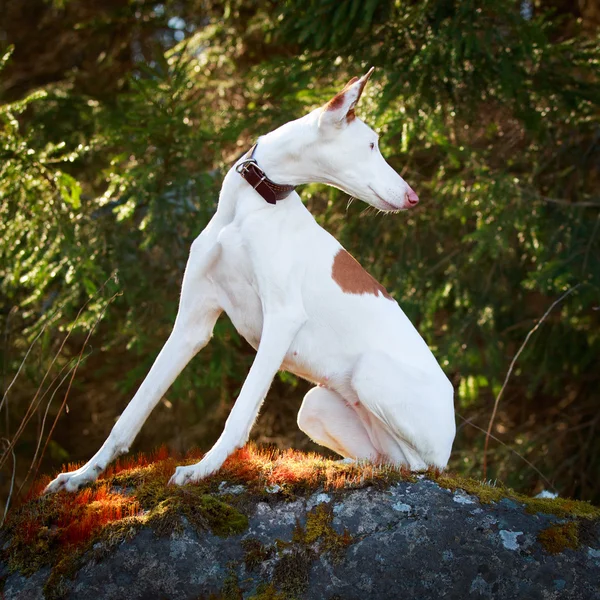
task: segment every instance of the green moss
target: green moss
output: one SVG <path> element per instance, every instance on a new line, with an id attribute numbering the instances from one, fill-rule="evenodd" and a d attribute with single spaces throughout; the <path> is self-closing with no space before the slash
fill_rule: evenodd
<path id="1" fill-rule="evenodd" d="M 168 485 L 166 479 L 148 477 L 143 479 L 135 493 L 136 497 L 143 508 L 148 511 L 147 522 L 160 535 L 184 530 L 180 517 L 185 516 L 192 525 L 199 531 L 208 529 L 216 535 L 225 536 L 240 533 L 246 529 L 248 525 L 247 517 L 230 504 L 207 493 L 209 488 L 202 483 L 180 487 Z"/>
<path id="2" fill-rule="evenodd" d="M 525 504 L 527 512 L 534 514 L 538 513 L 551 514 L 562 517 L 576 517 L 588 519 L 596 519 L 600 518 L 600 508 L 594 506 L 587 502 L 563 498 L 533 498 L 512 492 L 515 499 Z"/>
<path id="3" fill-rule="evenodd" d="M 579 524 L 576 520 L 567 523 L 554 525 L 539 532 L 538 536 L 538 540 L 547 552 L 553 554 L 557 554 L 562 552 L 566 549 L 570 549 L 574 550 L 578 549 L 580 545 L 579 536 Z"/>
<path id="4" fill-rule="evenodd" d="M 289 598 L 282 593 L 278 592 L 275 587 L 271 584 L 260 584 L 257 588 L 256 593 L 248 598 L 247 600 L 289 600 Z"/>
<path id="5" fill-rule="evenodd" d="M 174 532 L 183 532 L 182 516 L 184 516 L 197 531 L 210 530 L 213 534 L 224 537 L 241 533 L 248 528 L 248 518 L 234 507 L 210 495 L 188 490 L 173 488 L 173 495 L 162 500 L 151 510 L 147 517 L 147 522 L 158 535 L 169 535 Z"/>
<path id="6" fill-rule="evenodd" d="M 594 506 L 587 502 L 561 498 L 533 498 L 516 492 L 501 485 L 492 486 L 473 479 L 438 471 L 430 470 L 427 474 L 429 478 L 436 482 L 442 487 L 452 490 L 460 489 L 479 498 L 484 505 L 493 502 L 498 502 L 505 498 L 524 504 L 526 511 L 531 514 L 543 513 L 563 517 L 577 517 L 589 519 L 600 519 L 600 508 Z"/>
<path id="7" fill-rule="evenodd" d="M 230 567 L 229 572 L 224 582 L 221 594 L 222 600 L 243 600 L 243 596 L 240 587 L 238 577 L 232 567 Z"/>
<path id="8" fill-rule="evenodd" d="M 310 571 L 312 564 L 319 554 L 327 553 L 332 561 L 340 560 L 352 539 L 347 530 L 340 534 L 333 527 L 333 512 L 331 506 L 322 502 L 309 512 L 304 527 L 298 520 L 293 530 L 291 541 L 275 540 L 274 546 L 265 546 L 255 539 L 243 540 L 242 545 L 246 551 L 244 559 L 247 569 L 251 571 L 268 558 L 276 554 L 277 558 L 274 568 L 272 582 L 253 598 L 260 599 L 298 598 L 308 589 Z"/>
<path id="9" fill-rule="evenodd" d="M 109 554 L 122 543 L 133 538 L 139 530 L 141 525 L 138 519 L 134 517 L 131 517 L 110 523 L 104 526 L 86 547 L 87 552 L 92 552 L 95 560 L 99 560 Z"/>
<path id="10" fill-rule="evenodd" d="M 41 499 L 10 513 L 9 518 L 4 528 L 4 534 L 9 543 L 2 553 L 2 557 L 8 564 L 11 571 L 19 570 L 24 576 L 29 576 L 48 563 L 55 549 L 55 541 L 51 530 L 48 526 L 50 509 L 49 504 L 46 498 Z"/>
<path id="11" fill-rule="evenodd" d="M 207 522 L 209 527 L 215 535 L 224 537 L 241 533 L 247 529 L 248 525 L 248 518 L 232 506 L 209 495 L 204 495 L 199 498 L 199 503 L 190 503 L 187 507 L 186 513 L 190 518 L 199 517 Z"/>
<path id="12" fill-rule="evenodd" d="M 173 488 L 169 488 L 166 481 L 148 477 L 140 481 L 138 486 L 134 488 L 134 493 L 142 508 L 146 510 L 151 510 L 170 498 L 174 498 Z"/>
<path id="13" fill-rule="evenodd" d="M 247 538 L 240 543 L 245 552 L 244 557 L 244 563 L 248 571 L 253 571 L 266 560 L 272 556 L 275 550 L 273 546 L 266 546 L 257 539 L 253 538 Z"/>
<path id="14" fill-rule="evenodd" d="M 428 471 L 428 477 L 443 487 L 454 491 L 459 489 L 478 497 L 483 504 L 488 504 L 492 502 L 497 502 L 504 498 L 508 497 L 509 491 L 502 486 L 491 486 L 478 481 L 474 479 L 451 474 L 446 472 L 440 473 L 436 471 Z"/>
<path id="15" fill-rule="evenodd" d="M 65 556 L 55 564 L 48 579 L 44 585 L 44 598 L 47 600 L 61 600 L 67 596 L 69 590 L 68 589 L 67 581 L 74 578 L 78 568 L 80 559 L 83 554 L 83 550 L 73 552 L 73 554 Z"/>
<path id="16" fill-rule="evenodd" d="M 307 544 L 311 544 L 320 539 L 327 540 L 332 536 L 335 537 L 338 535 L 332 527 L 333 515 L 332 509 L 328 504 L 320 503 L 308 513 L 306 522 L 304 540 Z"/>
<path id="17" fill-rule="evenodd" d="M 347 547 L 352 543 L 352 539 L 346 528 L 341 535 L 333 527 L 333 510 L 329 504 L 321 503 L 308 513 L 305 527 L 304 540 L 306 544 L 311 545 L 318 542 L 320 553 L 329 552 L 334 560 L 337 561 L 341 559 Z"/>
<path id="18" fill-rule="evenodd" d="M 308 587 L 310 568 L 315 556 L 311 549 L 300 547 L 295 547 L 281 556 L 274 568 L 272 583 L 274 585 L 284 593 L 286 598 L 296 598 L 302 595 Z"/>
<path id="19" fill-rule="evenodd" d="M 151 527 L 158 536 L 169 536 L 173 533 L 179 534 L 183 532 L 183 524 L 181 519 L 182 511 L 180 499 L 171 497 L 158 502 L 158 504 L 152 508 L 146 518 L 146 524 Z"/>

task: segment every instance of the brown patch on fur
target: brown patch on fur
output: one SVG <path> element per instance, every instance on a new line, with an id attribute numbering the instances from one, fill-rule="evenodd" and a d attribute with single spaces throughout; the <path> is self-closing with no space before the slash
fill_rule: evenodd
<path id="1" fill-rule="evenodd" d="M 359 80 L 359 78 L 357 77 L 352 77 L 345 85 L 341 92 L 340 93 L 342 94 L 348 90 L 351 86 Z"/>
<path id="2" fill-rule="evenodd" d="M 334 96 L 327 104 L 325 108 L 327 110 L 337 110 L 343 106 L 344 100 L 344 96 L 347 91 L 358 79 L 357 77 L 353 77 L 344 87 L 341 91 Z"/>
<path id="3" fill-rule="evenodd" d="M 326 104 L 325 109 L 333 111 L 340 109 L 344 103 L 344 98 L 346 93 L 352 85 L 359 81 L 359 78 L 353 77 L 344 87 L 343 89 Z M 353 121 L 356 117 L 355 110 L 354 110 L 370 77 L 373 70 L 372 68 L 364 77 L 360 79 L 360 83 L 357 96 L 355 100 L 351 105 L 346 115 L 346 121 L 349 123 Z"/>
<path id="4" fill-rule="evenodd" d="M 334 259 L 332 270 L 332 278 L 345 293 L 354 294 L 372 294 L 377 297 L 380 294 L 393 301 L 392 297 L 383 286 L 368 273 L 363 268 L 346 250 L 340 249 Z"/>
<path id="5" fill-rule="evenodd" d="M 333 111 L 337 110 L 343 106 L 344 100 L 344 92 L 341 92 L 335 95 L 326 105 L 324 110 Z"/>

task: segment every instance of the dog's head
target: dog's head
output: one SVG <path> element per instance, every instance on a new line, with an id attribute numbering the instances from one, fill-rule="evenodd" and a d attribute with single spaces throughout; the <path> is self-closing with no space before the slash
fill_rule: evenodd
<path id="1" fill-rule="evenodd" d="M 397 211 L 414 207 L 419 200 L 417 195 L 401 176 L 392 169 L 381 154 L 378 145 L 378 135 L 360 119 L 356 117 L 355 108 L 373 71 L 373 67 L 363 77 L 351 79 L 342 90 L 338 93 L 324 106 L 317 111 L 318 142 L 311 147 L 319 169 L 324 171 L 322 180 L 352 195 L 383 211 Z"/>
<path id="2" fill-rule="evenodd" d="M 359 78 L 354 78 L 326 104 L 299 119 L 289 122 L 259 139 L 256 155 L 259 164 L 271 179 L 277 182 L 295 185 L 313 182 L 325 183 L 336 187 L 383 211 L 396 211 L 411 208 L 419 202 L 418 196 L 402 177 L 391 168 L 380 153 L 378 145 L 378 135 L 355 115 L 355 108 L 373 70 Z"/>

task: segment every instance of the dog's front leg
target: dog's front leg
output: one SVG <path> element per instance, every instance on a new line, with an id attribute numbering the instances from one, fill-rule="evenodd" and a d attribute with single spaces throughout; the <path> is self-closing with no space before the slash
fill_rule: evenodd
<path id="1" fill-rule="evenodd" d="M 115 457 L 126 452 L 149 415 L 181 371 L 196 353 L 206 345 L 210 339 L 216 320 L 221 312 L 214 286 L 207 275 L 220 253 L 220 245 L 212 243 L 211 238 L 203 233 L 193 244 L 183 280 L 179 310 L 172 332 L 137 392 L 120 417 L 99 451 L 81 468 L 71 472 L 62 473 L 47 486 L 46 493 L 62 490 L 74 491 L 83 485 L 95 480 Z"/>
<path id="2" fill-rule="evenodd" d="M 290 313 L 281 312 L 265 315 L 260 344 L 257 354 L 237 400 L 228 418 L 223 432 L 213 447 L 200 462 L 189 466 L 178 467 L 170 482 L 179 485 L 199 480 L 218 470 L 226 459 L 234 450 L 243 446 L 247 441 L 252 427 L 273 379 L 280 367 L 290 346 L 299 330 L 307 319 L 301 309 Z"/>

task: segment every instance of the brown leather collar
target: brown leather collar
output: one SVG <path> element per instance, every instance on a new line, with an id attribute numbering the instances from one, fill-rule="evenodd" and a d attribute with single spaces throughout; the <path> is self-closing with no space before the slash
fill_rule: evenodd
<path id="1" fill-rule="evenodd" d="M 282 200 L 288 196 L 296 187 L 292 185 L 278 184 L 269 179 L 264 172 L 258 165 L 254 156 L 257 145 L 256 143 L 246 154 L 246 158 L 236 166 L 236 170 L 254 189 L 267 202 L 274 205 L 278 200 Z"/>

